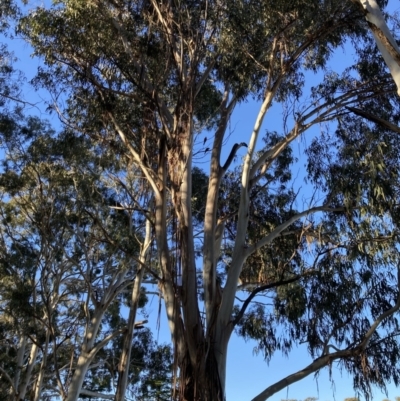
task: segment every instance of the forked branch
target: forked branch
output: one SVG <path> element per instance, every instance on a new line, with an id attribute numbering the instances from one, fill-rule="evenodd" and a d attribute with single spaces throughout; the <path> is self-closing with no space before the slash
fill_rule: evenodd
<path id="1" fill-rule="evenodd" d="M 246 250 L 245 254 L 246 258 L 256 251 L 258 249 L 270 243 L 282 233 L 285 229 L 298 220 L 305 216 L 318 212 L 322 211 L 329 212 L 341 212 L 345 210 L 343 207 L 333 208 L 325 206 L 317 206 L 319 207 L 314 207 L 297 214 L 288 219 L 287 221 L 276 227 L 273 231 L 253 245 L 249 246 Z"/>
<path id="2" fill-rule="evenodd" d="M 316 272 L 314 271 L 310 272 L 306 272 L 302 274 L 298 274 L 290 278 L 285 280 L 281 280 L 266 284 L 258 287 L 253 290 L 248 297 L 244 302 L 241 309 L 235 318 L 232 322 L 232 327 L 236 326 L 242 318 L 247 308 L 256 295 L 264 291 L 281 286 L 292 283 L 299 280 L 307 275 Z"/>

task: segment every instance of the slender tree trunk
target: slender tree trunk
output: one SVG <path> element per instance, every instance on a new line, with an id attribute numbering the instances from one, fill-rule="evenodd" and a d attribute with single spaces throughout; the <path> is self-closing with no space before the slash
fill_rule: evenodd
<path id="1" fill-rule="evenodd" d="M 139 261 L 143 264 L 139 266 L 132 292 L 131 302 L 128 321 L 128 330 L 124 337 L 123 347 L 120 362 L 118 368 L 118 380 L 115 401 L 124 401 L 128 380 L 132 346 L 136 316 L 140 297 L 142 280 L 144 275 L 146 258 L 151 241 L 151 223 L 149 218 L 146 223 L 146 232 L 145 237 L 141 251 Z"/>
<path id="2" fill-rule="evenodd" d="M 40 401 L 43 383 L 47 361 L 48 348 L 50 336 L 50 332 L 48 329 L 46 332 L 46 338 L 42 354 L 42 361 L 40 367 L 39 373 L 35 384 L 34 391 L 34 396 L 33 401 Z"/>
<path id="3" fill-rule="evenodd" d="M 95 342 L 104 312 L 104 308 L 95 310 L 94 315 L 89 324 L 86 330 L 82 345 L 80 354 L 78 358 L 70 384 L 68 388 L 68 393 L 66 401 L 76 401 L 78 398 L 87 372 L 95 354 L 91 352 L 93 350 Z"/>
<path id="4" fill-rule="evenodd" d="M 95 345 L 94 344 L 95 339 L 97 334 L 92 337 L 91 334 L 95 332 L 95 330 L 88 330 L 88 336 L 86 336 L 82 346 L 81 352 L 77 362 L 75 366 L 74 372 L 68 391 L 68 395 L 64 397 L 66 401 L 76 401 L 81 393 L 82 389 L 83 382 L 87 372 L 92 362 L 98 351 L 102 349 L 106 344 L 118 335 L 122 334 L 122 330 L 118 330 L 109 335 L 101 341 Z M 103 316 L 105 308 L 101 311 L 103 312 L 99 312 L 99 320 L 101 323 L 101 317 Z"/>
<path id="5" fill-rule="evenodd" d="M 26 393 L 30 382 L 31 380 L 33 368 L 35 366 L 38 350 L 38 346 L 36 342 L 33 342 L 31 347 L 29 359 L 24 379 L 20 386 L 18 390 L 19 398 L 21 400 L 25 400 Z"/>
<path id="6" fill-rule="evenodd" d="M 87 372 L 90 366 L 92 359 L 88 353 L 82 350 L 80 354 L 76 365 L 71 383 L 68 390 L 68 395 L 65 401 L 76 401 L 78 398 Z"/>
<path id="7" fill-rule="evenodd" d="M 22 335 L 20 339 L 19 344 L 17 355 L 17 365 L 16 370 L 17 368 L 14 378 L 14 388 L 17 389 L 19 388 L 21 373 L 23 368 L 25 352 L 26 350 L 26 343 L 27 339 L 25 335 Z M 16 397 L 19 401 L 19 394 L 16 394 Z"/>

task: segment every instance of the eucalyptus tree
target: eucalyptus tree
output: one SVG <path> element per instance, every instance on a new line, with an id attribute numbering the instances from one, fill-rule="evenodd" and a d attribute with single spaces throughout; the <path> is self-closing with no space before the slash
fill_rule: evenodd
<path id="1" fill-rule="evenodd" d="M 264 400 L 279 390 L 335 362 L 354 376 L 354 387 L 369 395 L 372 384 L 384 387 L 387 381 L 399 382 L 398 310 L 400 306 L 398 251 L 399 142 L 395 134 L 376 122 L 363 120 L 351 110 L 372 110 L 375 116 L 396 124 L 400 116 L 396 89 L 376 48 L 362 9 L 349 1 L 251 1 L 59 0 L 50 8 L 37 8 L 22 20 L 19 28 L 45 62 L 34 83 L 48 88 L 56 99 L 67 95 L 66 103 L 55 105 L 65 123 L 96 141 L 104 154 L 129 158 L 126 173 L 135 168 L 153 194 L 151 203 L 134 205 L 152 227 L 158 260 L 153 269 L 147 267 L 157 281 L 163 298 L 174 350 L 174 372 L 178 385 L 173 396 L 180 400 L 224 400 L 228 343 L 233 331 L 258 341 L 258 349 L 269 360 L 278 350 L 288 355 L 294 344 L 307 344 L 312 363 L 267 388 L 253 399 Z M 234 108 L 253 96 L 260 108 L 248 138 L 223 152 Z M 291 170 L 295 164 L 291 144 L 302 136 L 308 145 L 302 155 L 309 158 L 304 169 L 313 194 L 299 206 L 299 189 L 294 186 Z M 352 43 L 355 55 L 341 75 L 331 70 L 331 55 L 343 45 Z M 277 132 L 268 129 L 260 146 L 262 125 L 267 113 L 274 113 L 273 102 L 282 104 L 283 113 L 272 117 L 282 122 Z M 209 156 L 210 166 L 207 175 L 192 166 L 199 157 Z M 308 82 L 311 72 L 319 72 L 323 79 L 312 87 Z M 236 155 L 246 154 L 239 166 L 231 167 Z M 116 394 L 116 400 L 123 400 L 124 384 Z M 320 126 L 320 135 L 316 138 L 311 127 Z M 199 139 L 205 129 L 209 138 Z M 123 384 L 123 368 L 118 379 Z"/>
<path id="2" fill-rule="evenodd" d="M 146 263 L 144 251 L 149 224 L 134 217 L 125 189 L 116 187 L 115 176 L 119 169 L 118 162 L 97 151 L 93 143 L 67 130 L 57 135 L 47 124 L 35 118 L 25 118 L 20 114 L 9 113 L 0 119 L 1 145 L 5 155 L 0 176 L 2 196 L 0 207 L 1 265 L 0 284 L 2 288 L 0 314 L 2 321 L 2 347 L 4 351 L 0 382 L 12 400 L 23 400 L 28 396 L 34 400 L 57 396 L 63 399 L 81 394 L 102 396 L 111 389 L 117 369 L 116 363 L 127 358 L 129 367 L 133 360 L 140 364 L 140 370 L 133 366 L 124 387 L 137 388 L 143 381 L 158 378 L 158 386 L 169 386 L 163 380 L 170 370 L 168 362 L 168 348 L 154 345 L 147 330 L 133 342 L 132 330 L 127 326 L 129 322 L 119 316 L 125 304 L 136 309 L 145 305 L 146 298 L 142 292 L 126 303 L 124 293 L 136 287 L 137 278 L 142 264 Z M 139 184 L 126 178 L 124 185 L 132 191 Z M 128 358 L 125 350 L 117 339 L 130 342 Z M 157 374 L 151 366 L 154 358 L 165 363 L 159 365 Z M 136 193 L 135 202 L 147 194 L 143 191 Z M 153 391 L 157 386 L 147 385 L 146 392 Z M 135 322 L 144 331 L 143 323 Z M 145 390 L 140 386 L 139 393 Z"/>

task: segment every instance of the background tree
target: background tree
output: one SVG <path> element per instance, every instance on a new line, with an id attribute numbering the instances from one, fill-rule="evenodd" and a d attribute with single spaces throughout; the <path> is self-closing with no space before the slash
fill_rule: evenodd
<path id="1" fill-rule="evenodd" d="M 131 291 L 137 280 L 140 249 L 144 234 L 143 221 L 137 220 L 129 212 L 129 206 L 122 207 L 126 200 L 123 188 L 117 189 L 113 176 L 118 170 L 118 164 L 96 151 L 85 138 L 75 136 L 68 130 L 57 134 L 37 118 L 23 118 L 22 114 L 9 113 L 7 118 L 3 116 L 0 127 L 2 149 L 5 153 L 0 180 L 2 195 L 0 206 L 1 223 L 0 227 L 1 249 L 0 268 L 2 336 L 1 342 L 4 352 L 1 368 L 2 393 L 10 399 L 21 400 L 28 397 L 35 400 L 50 399 L 56 396 L 65 399 L 74 391 L 83 395 L 106 397 L 117 377 L 117 365 L 123 354 L 121 340 L 127 336 L 133 347 L 132 356 L 127 362 L 133 365 L 125 385 L 139 397 L 143 394 L 164 393 L 169 389 L 170 352 L 168 347 L 155 344 L 149 331 L 142 326 L 146 322 L 136 323 L 141 329 L 134 341 L 127 327 L 128 322 L 120 316 L 120 309 L 136 301 L 136 308 L 145 306 L 146 300 L 145 294 L 141 293 L 140 299 L 127 301 L 126 291 Z"/>

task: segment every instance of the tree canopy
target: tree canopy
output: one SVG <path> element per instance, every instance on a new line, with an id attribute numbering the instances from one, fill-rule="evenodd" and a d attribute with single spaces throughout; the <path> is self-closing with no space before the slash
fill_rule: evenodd
<path id="1" fill-rule="evenodd" d="M 305 345 L 312 361 L 306 367 L 266 386 L 252 401 L 262 401 L 289 385 L 334 363 L 353 376 L 355 390 L 370 398 L 372 385 L 384 389 L 389 382 L 399 385 L 400 352 L 398 311 L 400 307 L 399 232 L 400 152 L 397 67 L 400 59 L 396 39 L 399 25 L 395 15 L 380 14 L 387 1 L 241 0 L 57 0 L 49 7 L 34 7 L 25 16 L 6 2 L 0 8 L 0 21 L 15 16 L 18 35 L 27 40 L 43 63 L 32 83 L 38 88 L 48 90 L 55 101 L 48 106 L 60 116 L 61 132 L 56 132 L 40 119 L 24 116 L 21 109 L 2 108 L 0 128 L 4 157 L 0 178 L 1 196 L 1 313 L 5 351 L 1 380 L 15 400 L 23 399 L 29 390 L 35 400 L 56 395 L 67 401 L 87 397 L 123 400 L 129 391 L 139 399 L 225 400 L 227 346 L 232 334 L 257 341 L 257 349 L 268 361 L 278 353 L 288 356 L 295 345 Z M 138 310 L 145 307 L 147 291 L 157 292 L 165 306 L 172 348 L 155 344 L 144 322 L 137 322 Z M 259 109 L 257 117 L 232 147 L 227 147 L 234 111 L 249 100 Z M 12 87 L 7 77 L 13 71 L 2 49 L 0 65 L 0 97 L 10 102 Z M 265 128 L 264 118 L 271 113 L 277 126 Z M 306 183 L 299 183 L 294 169 L 303 169 Z M 333 64 L 342 48 L 352 55 Z"/>

